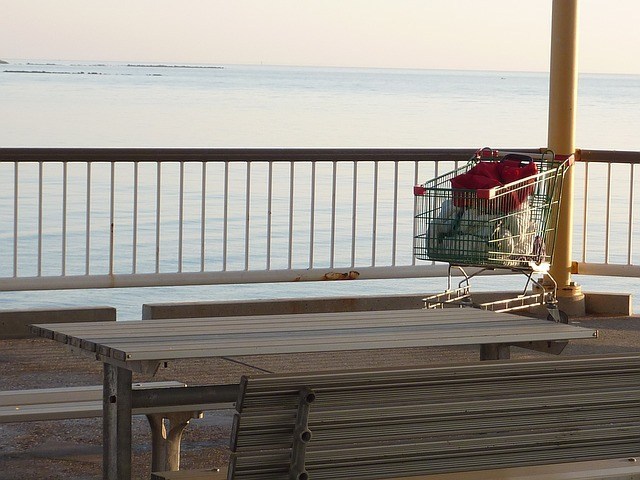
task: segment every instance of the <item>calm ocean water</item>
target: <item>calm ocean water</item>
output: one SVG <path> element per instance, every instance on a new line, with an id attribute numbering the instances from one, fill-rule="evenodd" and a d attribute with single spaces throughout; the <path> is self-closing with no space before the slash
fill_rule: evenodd
<path id="1" fill-rule="evenodd" d="M 15 61 L 0 67 L 0 145 L 23 147 L 59 146 L 64 147 L 360 147 L 474 148 L 487 145 L 504 148 L 544 146 L 547 138 L 548 75 L 543 73 L 275 67 L 271 66 L 232 66 L 139 65 L 62 62 Z M 0 293 L 1 308 L 20 308 L 28 306 L 106 304 L 117 306 L 120 319 L 139 318 L 142 302 L 265 298 L 299 296 L 415 293 L 442 290 L 444 279 L 309 284 L 241 285 L 49 292 L 40 292 L 36 301 L 30 292 Z M 581 75 L 579 85 L 577 143 L 580 148 L 640 150 L 640 76 L 620 75 Z M 588 290 L 633 291 L 637 303 L 640 291 L 627 279 L 575 277 Z M 479 281 L 479 289 L 496 289 L 496 279 Z M 498 279 L 499 287 L 509 287 L 513 280 Z"/>

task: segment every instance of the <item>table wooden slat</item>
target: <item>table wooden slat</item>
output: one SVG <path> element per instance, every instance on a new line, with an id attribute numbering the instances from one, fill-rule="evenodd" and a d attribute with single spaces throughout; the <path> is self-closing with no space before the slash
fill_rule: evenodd
<path id="1" fill-rule="evenodd" d="M 596 330 L 539 319 L 472 309 L 443 309 L 437 310 L 410 310 L 245 316 L 189 319 L 159 319 L 140 321 L 98 322 L 34 325 L 33 329 L 40 335 L 92 352 L 121 361 L 161 361 L 173 359 L 265 354 L 440 346 L 450 346 L 541 341 L 561 341 L 598 336 Z"/>

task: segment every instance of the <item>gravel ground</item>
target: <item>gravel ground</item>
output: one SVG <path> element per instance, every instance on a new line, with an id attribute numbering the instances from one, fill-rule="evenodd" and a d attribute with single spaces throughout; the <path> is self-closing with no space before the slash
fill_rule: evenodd
<path id="1" fill-rule="evenodd" d="M 0 480 L 54 479 L 75 480 L 99 480 L 101 476 L 101 418 L 0 424 Z M 179 380 L 191 385 L 214 383 L 232 383 L 242 375 L 259 371 L 243 362 L 268 371 L 279 372 L 371 367 L 376 365 L 399 366 L 474 361 L 478 359 L 478 348 L 459 348 L 418 348 L 381 351 L 366 351 L 324 354 L 306 354 L 281 356 L 237 357 L 238 363 L 220 360 L 177 361 L 160 370 L 152 380 Z M 63 346 L 44 339 L 0 340 L 0 390 L 4 390 L 98 384 L 102 383 L 102 365 L 86 357 L 73 354 Z M 203 419 L 192 420 L 183 437 L 181 467 L 185 469 L 225 466 L 228 455 L 227 446 L 230 430 L 232 410 L 206 412 Z M 599 339 L 574 341 L 563 351 L 562 356 L 631 352 L 640 352 L 640 316 L 626 317 L 593 317 L 572 319 L 573 324 L 599 328 Z M 138 479 L 150 478 L 150 431 L 145 417 L 135 416 L 133 422 L 134 465 L 133 478 Z M 522 358 L 545 355 L 513 347 L 512 358 Z M 134 381 L 148 381 L 152 378 L 134 375 Z"/>

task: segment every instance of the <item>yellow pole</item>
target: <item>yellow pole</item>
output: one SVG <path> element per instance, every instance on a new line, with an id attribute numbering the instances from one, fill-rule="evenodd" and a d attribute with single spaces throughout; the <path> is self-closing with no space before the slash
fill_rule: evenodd
<path id="1" fill-rule="evenodd" d="M 577 92 L 578 0 L 553 0 L 552 15 L 552 26 L 548 139 L 548 147 L 558 155 L 569 155 L 575 152 L 575 127 Z M 558 284 L 558 297 L 567 297 L 582 296 L 580 288 L 571 281 L 571 270 L 572 250 L 571 246 L 573 219 L 572 206 L 574 185 L 573 168 L 570 167 L 564 180 L 558 230 L 554 250 L 554 257 L 550 272 Z"/>

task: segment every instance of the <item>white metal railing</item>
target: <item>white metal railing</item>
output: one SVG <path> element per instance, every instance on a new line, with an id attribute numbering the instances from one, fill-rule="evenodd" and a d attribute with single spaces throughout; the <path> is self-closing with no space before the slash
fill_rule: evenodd
<path id="1" fill-rule="evenodd" d="M 574 209 L 574 259 L 574 273 L 597 275 L 640 276 L 640 235 L 638 217 L 640 213 L 638 206 L 639 198 L 638 191 L 640 187 L 636 167 L 640 162 L 640 152 L 600 151 L 580 150 L 577 156 L 581 160 L 576 166 Z"/>
<path id="2" fill-rule="evenodd" d="M 53 149 L 0 149 L 0 290 L 18 290 L 265 282 L 353 278 L 393 278 L 446 275 L 446 267 L 413 260 L 413 186 L 446 171 L 469 158 L 474 150 L 334 149 Z M 582 252 L 576 267 L 580 273 L 638 275 L 634 245 L 638 195 L 634 196 L 639 153 L 584 152 L 577 168 L 576 195 L 576 236 L 573 253 Z M 609 188 L 623 184 L 619 177 L 629 177 L 627 188 Z M 623 236 L 626 256 L 618 254 Z M 599 174 L 602 164 L 608 174 Z M 625 205 L 623 222 L 620 205 Z M 626 225 L 626 235 L 618 233 Z"/>

